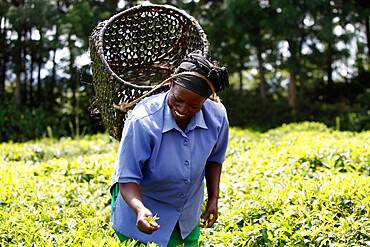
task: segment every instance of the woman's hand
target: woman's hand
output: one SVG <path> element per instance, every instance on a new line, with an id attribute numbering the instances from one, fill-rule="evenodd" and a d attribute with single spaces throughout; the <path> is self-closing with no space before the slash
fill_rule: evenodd
<path id="1" fill-rule="evenodd" d="M 160 227 L 153 218 L 153 214 L 149 209 L 144 206 L 139 188 L 136 183 L 129 183 L 121 184 L 120 182 L 119 186 L 120 192 L 123 198 L 129 206 L 130 206 L 137 216 L 137 221 L 136 225 L 139 231 L 147 234 L 151 234 L 155 231 L 159 229 Z M 148 221 L 148 217 L 152 220 Z"/>
<path id="2" fill-rule="evenodd" d="M 205 211 L 201 214 L 201 223 L 200 227 L 211 227 L 218 218 L 218 208 L 219 188 L 220 178 L 222 166 L 215 162 L 207 162 L 206 167 L 205 175 L 206 181 L 207 186 L 208 200 Z"/>
<path id="3" fill-rule="evenodd" d="M 137 220 L 136 227 L 137 225 L 138 230 L 144 233 L 148 234 L 152 234 L 152 233 L 160 228 L 160 224 L 159 226 L 156 221 L 153 219 L 153 215 L 151 211 L 150 210 L 146 208 L 142 208 L 142 209 L 138 211 Z M 148 218 L 149 216 L 150 220 L 148 222 Z"/>
<path id="4" fill-rule="evenodd" d="M 199 227 L 207 228 L 208 227 L 212 227 L 213 223 L 214 224 L 218 217 L 218 209 L 217 200 L 211 200 L 207 202 L 205 211 L 202 213 Z"/>

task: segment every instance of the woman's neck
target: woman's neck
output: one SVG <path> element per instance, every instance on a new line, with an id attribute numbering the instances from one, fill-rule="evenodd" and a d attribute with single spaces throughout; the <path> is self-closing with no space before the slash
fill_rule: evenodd
<path id="1" fill-rule="evenodd" d="M 185 132 L 185 130 L 187 126 L 191 119 L 191 117 L 188 118 L 180 121 L 176 121 L 177 125 L 179 126 L 181 130 Z"/>

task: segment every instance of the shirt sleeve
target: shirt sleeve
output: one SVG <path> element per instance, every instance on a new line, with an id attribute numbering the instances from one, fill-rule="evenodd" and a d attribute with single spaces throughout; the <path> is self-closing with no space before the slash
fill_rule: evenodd
<path id="1" fill-rule="evenodd" d="M 229 130 L 229 123 L 227 118 L 226 109 L 223 108 L 224 112 L 221 119 L 222 119 L 221 124 L 219 128 L 219 132 L 218 139 L 210 155 L 207 160 L 207 161 L 211 162 L 215 162 L 219 164 L 222 164 L 225 160 L 226 156 L 226 152 L 228 144 Z"/>
<path id="2" fill-rule="evenodd" d="M 131 118 L 126 119 L 125 124 L 122 135 L 121 141 L 118 149 L 117 156 L 113 173 L 112 185 L 115 183 L 123 183 L 134 182 L 140 184 L 143 178 L 142 169 L 147 159 L 149 159 L 151 154 L 150 137 L 145 128 L 139 119 Z"/>

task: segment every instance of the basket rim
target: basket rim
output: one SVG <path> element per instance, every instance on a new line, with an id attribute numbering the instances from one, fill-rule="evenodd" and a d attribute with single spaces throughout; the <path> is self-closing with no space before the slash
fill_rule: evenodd
<path id="1" fill-rule="evenodd" d="M 172 10 L 181 14 L 186 18 L 191 21 L 191 25 L 195 27 L 197 32 L 200 34 L 200 38 L 204 45 L 202 53 L 204 57 L 209 57 L 209 44 L 208 40 L 204 31 L 200 25 L 195 18 L 183 10 L 182 10 L 170 5 L 150 4 L 145 5 L 139 5 L 129 8 L 114 15 L 107 21 L 101 29 L 98 35 L 98 43 L 97 50 L 100 58 L 105 67 L 108 71 L 110 75 L 109 79 L 115 79 L 124 85 L 126 85 L 136 89 L 145 90 L 151 90 L 156 85 L 150 86 L 141 86 L 128 82 L 124 80 L 115 73 L 110 67 L 104 56 L 103 40 L 104 34 L 108 26 L 110 26 L 114 21 L 131 12 L 139 11 L 140 9 L 147 10 L 160 9 L 164 10 L 168 9 Z"/>

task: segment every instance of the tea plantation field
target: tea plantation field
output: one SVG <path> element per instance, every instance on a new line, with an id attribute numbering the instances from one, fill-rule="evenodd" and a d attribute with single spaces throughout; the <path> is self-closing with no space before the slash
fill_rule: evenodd
<path id="1" fill-rule="evenodd" d="M 201 230 L 200 246 L 370 246 L 370 132 L 339 132 L 328 128 L 322 123 L 304 123 L 287 125 L 262 133 L 233 128 L 230 131 L 230 139 L 226 162 L 223 167 L 219 205 L 219 219 L 212 228 Z M 0 143 L 0 246 L 121 246 L 109 226 L 110 210 L 110 198 L 109 191 L 110 179 L 118 143 L 105 134 L 86 136 L 78 140 L 66 139 L 46 139 L 24 143 Z"/>

